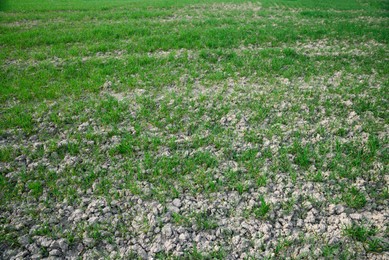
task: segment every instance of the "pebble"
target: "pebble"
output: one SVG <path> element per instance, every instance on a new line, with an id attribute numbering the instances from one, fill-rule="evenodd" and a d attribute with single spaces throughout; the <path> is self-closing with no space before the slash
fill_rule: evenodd
<path id="1" fill-rule="evenodd" d="M 49 254 L 51 256 L 60 256 L 61 254 L 61 253 L 58 249 L 54 249 L 50 251 Z"/>
<path id="2" fill-rule="evenodd" d="M 165 225 L 162 229 L 162 235 L 164 235 L 166 237 L 171 237 L 173 235 L 172 226 L 169 224 Z"/>
<path id="3" fill-rule="evenodd" d="M 182 204 L 180 199 L 177 198 L 173 200 L 172 203 L 175 207 L 180 208 Z"/>

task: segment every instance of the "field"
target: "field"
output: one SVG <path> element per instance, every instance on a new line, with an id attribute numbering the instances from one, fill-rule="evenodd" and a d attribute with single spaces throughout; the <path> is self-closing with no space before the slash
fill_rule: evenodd
<path id="1" fill-rule="evenodd" d="M 0 3 L 0 259 L 40 259 L 45 257 L 77 259 L 389 259 L 389 115 L 389 2 L 385 0 L 264 0 L 260 1 L 220 0 L 20 0 Z"/>

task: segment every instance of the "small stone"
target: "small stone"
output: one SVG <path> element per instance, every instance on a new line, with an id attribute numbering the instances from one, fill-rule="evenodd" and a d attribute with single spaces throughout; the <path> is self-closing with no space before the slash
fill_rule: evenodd
<path id="1" fill-rule="evenodd" d="M 117 251 L 112 251 L 109 256 L 109 259 L 118 259 L 119 256 Z"/>
<path id="2" fill-rule="evenodd" d="M 175 199 L 174 199 L 172 203 L 175 207 L 180 208 L 182 204 L 181 205 L 181 200 L 177 198 Z"/>
<path id="3" fill-rule="evenodd" d="M 24 250 L 26 251 L 23 251 L 19 253 L 15 256 L 16 259 L 21 258 L 22 258 L 22 259 L 28 255 L 28 251 Z"/>
<path id="4" fill-rule="evenodd" d="M 88 222 L 91 224 L 93 224 L 97 222 L 99 218 L 97 217 L 93 217 L 89 218 Z"/>
<path id="5" fill-rule="evenodd" d="M 40 245 L 44 247 L 49 247 L 51 245 L 52 241 L 49 239 L 44 237 L 40 239 Z"/>
<path id="6" fill-rule="evenodd" d="M 169 208 L 167 209 L 174 213 L 179 213 L 179 211 L 180 211 L 178 207 L 170 205 L 171 206 L 166 207 Z"/>
<path id="7" fill-rule="evenodd" d="M 150 248 L 150 252 L 153 253 L 160 253 L 158 252 L 162 251 L 162 246 L 159 244 L 155 244 Z"/>
<path id="8" fill-rule="evenodd" d="M 316 219 L 315 216 L 312 211 L 309 211 L 305 220 L 306 223 L 314 223 Z"/>
<path id="9" fill-rule="evenodd" d="M 339 214 L 343 213 L 345 209 L 344 208 L 342 205 L 337 205 L 335 209 L 336 209 L 336 213 Z"/>
<path id="10" fill-rule="evenodd" d="M 335 236 L 331 238 L 330 237 L 328 244 L 330 245 L 337 244 L 339 242 L 339 238 Z"/>
<path id="11" fill-rule="evenodd" d="M 79 243 L 77 247 L 77 251 L 80 252 L 82 252 L 84 249 L 84 245 L 81 243 Z"/>
<path id="12" fill-rule="evenodd" d="M 307 210 L 311 210 L 312 209 L 312 205 L 309 201 L 305 201 L 303 204 L 303 205 Z"/>
<path id="13" fill-rule="evenodd" d="M 350 214 L 350 218 L 354 220 L 361 220 L 362 219 L 362 215 L 358 213 L 353 213 L 355 214 Z"/>
<path id="14" fill-rule="evenodd" d="M 193 242 L 200 243 L 198 242 L 202 241 L 202 236 L 199 234 L 195 236 L 193 240 L 195 241 Z"/>
<path id="15" fill-rule="evenodd" d="M 35 244 L 30 244 L 26 246 L 26 247 L 30 253 L 34 255 L 35 254 L 40 254 L 40 250 L 41 251 L 39 247 L 38 248 L 37 244 L 33 243 Z"/>
<path id="16" fill-rule="evenodd" d="M 184 241 L 186 241 L 189 237 L 187 233 L 182 233 L 181 235 L 180 233 L 179 240 Z"/>
<path id="17" fill-rule="evenodd" d="M 331 203 L 328 207 L 328 211 L 329 215 L 331 215 L 335 214 L 336 210 L 336 205 L 332 204 Z"/>
<path id="18" fill-rule="evenodd" d="M 137 250 L 138 255 L 142 258 L 140 259 L 148 259 L 148 255 L 146 251 L 140 246 L 138 246 L 136 252 Z"/>
<path id="19" fill-rule="evenodd" d="M 74 221 L 81 219 L 82 213 L 83 213 L 81 209 L 79 209 L 75 210 L 72 214 L 71 213 L 70 220 L 76 220 Z"/>
<path id="20" fill-rule="evenodd" d="M 112 82 L 111 81 L 107 81 L 103 84 L 103 88 L 110 88 L 112 86 Z"/>
<path id="21" fill-rule="evenodd" d="M 319 233 L 321 233 L 325 232 L 327 228 L 326 225 L 322 224 L 318 224 L 320 225 L 317 225 L 317 229 Z"/>
<path id="22" fill-rule="evenodd" d="M 16 251 L 12 249 L 7 249 L 9 250 L 5 250 L 2 254 L 3 257 L 6 258 L 10 258 L 16 254 Z"/>
<path id="23" fill-rule="evenodd" d="M 302 249 L 301 247 L 299 254 L 300 252 L 300 255 L 305 255 L 309 253 L 310 251 L 310 247 L 308 244 L 306 247 L 305 245 Z"/>
<path id="24" fill-rule="evenodd" d="M 250 225 L 249 226 L 246 222 L 242 222 L 241 226 L 243 226 L 241 227 L 247 230 L 251 230 Z"/>
<path id="25" fill-rule="evenodd" d="M 78 259 L 79 253 L 77 250 L 70 250 L 72 251 L 68 251 L 66 254 L 66 259 Z"/>
<path id="26" fill-rule="evenodd" d="M 30 257 L 32 260 L 38 259 L 41 259 L 42 258 L 41 254 L 35 254 Z"/>
<path id="27" fill-rule="evenodd" d="M 159 209 L 157 207 L 153 207 L 152 209 L 152 213 L 155 215 L 158 215 L 159 213 Z"/>
<path id="28" fill-rule="evenodd" d="M 250 241 L 247 239 L 243 238 L 241 241 L 240 246 L 239 246 L 241 250 L 246 250 L 250 245 Z"/>
<path id="29" fill-rule="evenodd" d="M 94 242 L 94 239 L 87 237 L 88 238 L 84 238 L 83 243 L 87 246 L 92 246 Z"/>
<path id="30" fill-rule="evenodd" d="M 164 235 L 166 237 L 171 237 L 173 233 L 171 224 L 169 224 L 165 225 L 162 229 L 162 235 Z"/>
<path id="31" fill-rule="evenodd" d="M 24 235 L 24 236 L 18 238 L 18 242 L 22 245 L 25 246 L 29 244 L 29 237 L 28 235 Z"/>
<path id="32" fill-rule="evenodd" d="M 237 245 L 238 244 L 240 240 L 240 236 L 234 236 L 232 239 L 232 243 L 233 245 Z"/>
<path id="33" fill-rule="evenodd" d="M 167 252 L 172 251 L 172 248 L 173 250 L 176 246 L 171 240 L 167 240 L 164 244 L 164 247 Z"/>
<path id="34" fill-rule="evenodd" d="M 114 250 L 114 246 L 110 244 L 107 244 L 105 247 L 108 252 L 113 252 Z"/>
<path id="35" fill-rule="evenodd" d="M 54 249 L 50 251 L 49 254 L 51 256 L 60 256 L 61 254 L 61 253 L 58 249 Z"/>
<path id="36" fill-rule="evenodd" d="M 59 249 L 60 247 L 58 241 L 53 241 L 50 246 L 51 249 Z"/>
<path id="37" fill-rule="evenodd" d="M 23 223 L 19 223 L 15 225 L 15 229 L 18 230 L 19 230 L 23 229 L 24 225 Z"/>
<path id="38" fill-rule="evenodd" d="M 66 252 L 68 249 L 68 245 L 65 239 L 60 239 L 56 242 L 58 242 L 60 249 L 61 247 L 62 252 Z"/>

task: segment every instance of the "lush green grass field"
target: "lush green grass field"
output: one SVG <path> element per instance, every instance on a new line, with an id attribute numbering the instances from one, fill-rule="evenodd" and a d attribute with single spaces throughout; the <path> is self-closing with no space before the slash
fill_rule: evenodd
<path id="1" fill-rule="evenodd" d="M 19 238 L 26 234 L 32 242 L 43 236 L 55 239 L 65 238 L 71 250 L 83 242 L 83 253 L 107 255 L 105 245 L 110 244 L 119 252 L 120 246 L 114 238 L 121 237 L 126 241 L 140 236 L 125 229 L 137 214 L 126 219 L 116 212 L 123 225 L 112 227 L 109 222 L 92 225 L 87 221 L 76 224 L 64 221 L 65 215 L 57 215 L 55 208 L 79 207 L 86 198 L 124 203 L 134 197 L 166 206 L 175 198 L 203 196 L 208 199 L 232 193 L 250 200 L 251 193 L 259 192 L 258 205 L 227 215 L 205 215 L 196 211 L 173 213 L 172 224 L 185 227 L 194 223 L 210 232 L 217 229 L 220 219 L 230 219 L 236 216 L 275 226 L 278 218 L 291 215 L 291 224 L 306 216 L 305 202 L 310 201 L 320 216 L 326 216 L 329 205 L 342 205 L 352 224 L 342 226 L 338 243 L 330 244 L 325 232 L 311 240 L 273 235 L 268 257 L 291 256 L 294 248 L 309 244 L 321 250 L 309 257 L 368 257 L 388 251 L 388 170 L 389 2 L 384 0 L 272 0 L 254 1 L 182 0 L 178 1 L 148 0 L 21 0 L 4 2 L 0 6 L 0 248 L 8 252 L 4 259 L 24 250 Z M 197 256 L 211 254 L 222 258 L 233 254 L 234 248 L 228 241 L 220 248 L 198 252 L 196 247 L 183 248 L 181 253 Z M 85 233 L 94 238 L 94 246 L 85 246 Z M 40 247 L 39 256 L 47 256 L 50 248 Z M 363 219 L 353 219 L 349 214 L 363 214 Z M 170 253 L 162 250 L 159 255 L 166 258 Z M 102 230 L 108 230 L 108 235 L 98 235 Z M 304 193 L 308 184 L 314 188 Z M 301 227 L 302 235 L 310 232 Z M 385 216 L 379 220 L 371 216 Z"/>

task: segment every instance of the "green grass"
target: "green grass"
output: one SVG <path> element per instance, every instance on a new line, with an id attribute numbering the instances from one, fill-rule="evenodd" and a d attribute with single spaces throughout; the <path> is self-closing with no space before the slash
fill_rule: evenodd
<path id="1" fill-rule="evenodd" d="M 355 187 L 351 187 L 348 192 L 347 192 L 343 195 L 343 199 L 347 205 L 348 206 L 352 208 L 358 208 L 356 209 L 362 208 L 364 207 L 366 203 L 366 199 L 364 194 Z"/>
<path id="2" fill-rule="evenodd" d="M 387 242 L 381 241 L 383 240 L 376 238 L 370 239 L 372 240 L 367 241 L 367 251 L 369 252 L 373 252 L 380 253 L 389 250 L 389 246 Z"/>
<path id="3" fill-rule="evenodd" d="M 344 233 L 351 238 L 361 242 L 366 242 L 370 236 L 374 236 L 377 232 L 378 231 L 374 228 L 370 228 L 362 225 L 358 225 L 354 223 L 350 226 L 346 228 L 345 227 Z"/>
<path id="4" fill-rule="evenodd" d="M 266 215 L 269 211 L 271 207 L 270 206 L 268 203 L 267 204 L 262 196 L 260 199 L 260 206 L 254 208 L 253 210 L 254 216 L 258 218 L 262 218 L 266 216 Z"/>
<path id="5" fill-rule="evenodd" d="M 389 51 L 388 3 L 384 0 L 267 0 L 250 2 L 242 0 L 183 0 L 179 1 L 147 0 L 74 0 L 52 1 L 21 0 L 0 2 L 0 168 L 0 212 L 6 212 L 25 204 L 34 209 L 41 203 L 47 207 L 63 202 L 76 207 L 85 196 L 123 200 L 125 193 L 163 203 L 186 195 L 212 197 L 214 193 L 236 193 L 242 197 L 259 190 L 272 190 L 275 185 L 284 185 L 287 200 L 281 202 L 282 212 L 292 214 L 302 199 L 291 193 L 310 184 L 324 196 L 316 204 L 319 210 L 331 201 L 344 204 L 349 211 L 366 210 L 368 206 L 385 207 L 388 196 L 385 179 L 389 161 L 387 127 L 388 123 Z M 201 211 L 190 214 L 172 214 L 173 223 L 185 227 L 195 223 L 200 230 L 211 231 L 217 228 L 217 218 Z M 277 205 L 264 200 L 269 194 L 262 196 L 250 211 L 242 214 L 257 221 L 269 221 L 269 215 Z M 344 232 L 354 240 L 364 242 L 367 251 L 382 251 L 383 244 L 356 228 Z M 17 231 L 0 231 L 0 242 L 17 248 Z M 338 256 L 345 252 L 342 246 L 328 245 L 323 252 L 324 257 Z M 101 234 L 102 225 L 87 230 L 96 241 L 105 240 Z M 34 212 L 34 223 L 46 218 L 43 211 Z M 73 230 L 67 234 L 75 244 L 81 238 Z M 207 258 L 195 250 L 188 253 L 188 258 Z M 224 252 L 216 251 L 215 258 L 224 256 Z"/>
<path id="6" fill-rule="evenodd" d="M 389 248 L 387 241 L 380 239 L 382 238 L 375 237 L 375 236 L 378 232 L 377 228 L 364 225 L 359 225 L 355 223 L 352 224 L 352 225 L 345 228 L 344 230 L 344 234 L 355 240 L 363 243 L 365 248 L 367 252 L 372 252 L 379 253 L 385 251 L 387 251 Z"/>

